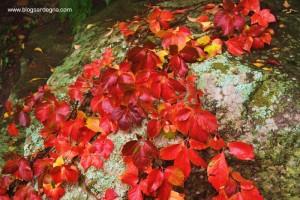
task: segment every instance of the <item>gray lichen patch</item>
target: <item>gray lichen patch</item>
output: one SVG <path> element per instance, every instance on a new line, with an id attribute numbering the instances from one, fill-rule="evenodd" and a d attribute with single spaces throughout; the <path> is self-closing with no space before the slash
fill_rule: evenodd
<path id="1" fill-rule="evenodd" d="M 208 99 L 208 101 L 212 101 L 216 102 L 217 115 L 221 121 L 221 124 L 225 124 L 231 121 L 241 120 L 243 112 L 245 112 L 245 108 L 244 104 L 248 101 L 251 95 L 256 89 L 256 88 L 264 78 L 262 71 L 255 70 L 248 66 L 244 65 L 238 61 L 231 58 L 226 54 L 223 54 L 211 59 L 205 61 L 201 63 L 196 63 L 191 65 L 192 71 L 196 74 L 198 78 L 197 83 L 200 89 L 204 90 L 205 95 Z"/>
<path id="2" fill-rule="evenodd" d="M 90 189 L 96 196 L 100 197 L 104 194 L 107 189 L 111 188 L 115 190 L 119 197 L 121 199 L 125 198 L 128 188 L 125 184 L 122 184 L 120 180 L 120 176 L 125 172 L 125 167 L 121 153 L 120 153 L 124 144 L 125 144 L 129 141 L 136 139 L 136 134 L 141 135 L 145 135 L 145 125 L 138 128 L 136 128 L 129 132 L 119 131 L 117 133 L 109 135 L 109 139 L 111 139 L 114 144 L 114 149 L 109 159 L 105 161 L 103 170 L 97 170 L 92 167 L 84 174 L 86 183 Z"/>

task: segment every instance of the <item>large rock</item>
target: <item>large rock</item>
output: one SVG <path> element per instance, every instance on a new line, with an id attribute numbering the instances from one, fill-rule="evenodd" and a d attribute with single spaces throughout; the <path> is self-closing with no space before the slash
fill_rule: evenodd
<path id="1" fill-rule="evenodd" d="M 299 80 L 288 75 L 276 69 L 269 71 L 256 68 L 250 62 L 242 63 L 242 61 L 225 53 L 207 61 L 193 64 L 190 69 L 198 76 L 197 84 L 205 93 L 203 100 L 204 106 L 216 114 L 219 120 L 221 134 L 229 140 L 244 140 L 255 144 L 257 157 L 255 162 L 246 162 L 247 167 L 241 163 L 235 166 L 240 168 L 247 177 L 255 179 L 263 194 L 267 199 L 298 200 L 300 195 L 299 189 L 300 167 L 300 127 Z M 63 99 L 67 98 L 67 86 L 73 82 L 81 71 L 84 64 L 100 56 L 101 52 L 107 47 L 111 47 L 119 60 L 123 59 L 128 48 L 126 41 L 115 28 L 110 36 L 104 36 L 110 30 L 106 29 L 112 26 L 111 21 L 104 20 L 106 16 L 110 16 L 111 13 L 122 10 L 113 17 L 113 21 L 125 19 L 141 10 L 143 2 L 117 1 L 105 10 L 90 19 L 76 36 L 73 45 L 81 45 L 68 56 L 67 55 L 63 64 L 56 69 L 48 81 L 49 85 L 58 97 Z M 96 170 L 91 168 L 84 174 L 85 180 L 85 187 L 79 185 L 69 189 L 64 199 L 94 199 L 101 196 L 107 188 L 114 188 L 121 198 L 126 197 L 127 186 L 120 183 L 119 178 L 124 168 L 120 152 L 122 145 L 135 137 L 134 134 L 125 134 L 121 131 L 110 136 L 115 144 L 115 149 L 110 158 L 106 163 L 103 170 Z M 26 131 L 25 156 L 42 147 L 42 141 L 38 134 L 40 125 L 34 120 L 32 124 Z M 204 1 L 187 0 L 185 1 L 173 1 L 169 3 L 163 3 L 163 6 L 174 9 Z M 144 133 L 144 125 L 133 132 Z M 95 24 L 90 28 L 86 28 L 88 24 Z M 279 53 L 279 61 L 281 58 Z"/>

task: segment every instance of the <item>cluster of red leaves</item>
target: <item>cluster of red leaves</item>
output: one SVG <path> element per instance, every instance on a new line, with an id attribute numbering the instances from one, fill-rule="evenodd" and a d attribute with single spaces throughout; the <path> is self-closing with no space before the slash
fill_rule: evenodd
<path id="1" fill-rule="evenodd" d="M 30 123 L 30 111 L 43 126 L 39 134 L 44 140 L 45 149 L 28 158 L 14 157 L 7 161 L 2 171 L 3 175 L 0 179 L 0 199 L 40 199 L 43 194 L 53 200 L 59 199 L 65 194 L 64 185 L 78 183 L 81 172 L 88 170 L 91 166 L 101 170 L 114 148 L 114 143 L 107 137 L 120 129 L 128 131 L 146 121 L 147 131 L 145 136 L 137 135 L 137 139 L 130 141 L 123 146 L 122 153 L 127 169 L 121 177 L 122 182 L 130 186 L 128 193 L 129 200 L 141 200 L 145 197 L 153 197 L 159 200 L 184 199 L 184 195 L 177 191 L 190 176 L 192 165 L 206 169 L 208 180 L 218 193 L 213 200 L 232 200 L 263 199 L 253 182 L 244 178 L 227 165 L 225 154 L 229 154 L 240 160 L 254 160 L 254 151 L 252 145 L 240 141 L 226 142 L 219 136 L 216 116 L 202 108 L 200 99 L 202 92 L 195 87 L 196 78 L 188 73 L 188 63 L 194 63 L 214 56 L 222 52 L 222 40 L 214 36 L 206 36 L 193 40 L 192 32 L 185 26 L 172 28 L 170 24 L 176 19 L 175 14 L 183 14 L 186 10 L 170 11 L 154 8 L 145 21 L 138 19 L 130 23 L 122 22 L 118 24 L 120 32 L 128 39 L 134 37 L 137 32 L 141 34 L 143 28 L 157 36 L 159 43 L 148 42 L 130 47 L 123 61 L 117 64 L 111 48 L 105 49 L 101 58 L 85 65 L 81 74 L 68 90 L 70 102 L 58 100 L 51 92 L 47 86 L 42 87 L 35 93 L 26 98 L 23 107 L 14 109 L 10 102 L 6 104 L 7 115 L 14 116 L 14 121 L 7 126 L 8 134 L 16 137 L 19 133 L 18 127 L 27 127 Z M 276 19 L 267 9 L 261 10 L 259 0 L 242 0 L 238 5 L 229 0 L 224 0 L 222 8 L 212 4 L 204 6 L 204 13 L 214 14 L 214 26 L 222 29 L 223 34 L 230 37 L 225 43 L 232 55 L 239 55 L 254 48 L 260 48 L 271 42 L 271 31 L 266 27 Z M 156 138 L 175 138 L 179 138 L 179 143 L 157 148 L 155 144 Z M 195 19 L 205 30 L 211 28 L 208 16 L 202 15 Z M 118 196 L 113 189 L 108 189 L 102 196 L 102 200 L 113 200 Z M 246 26 L 247 16 L 251 18 L 251 26 Z M 35 191 L 33 184 L 35 180 L 39 189 Z M 204 156 L 205 152 L 209 152 L 211 156 Z"/>
<path id="2" fill-rule="evenodd" d="M 237 56 L 244 54 L 245 52 L 249 52 L 253 49 L 259 49 L 263 48 L 266 44 L 270 44 L 272 39 L 272 35 L 273 31 L 267 27 L 270 25 L 268 24 L 276 21 L 276 20 L 273 14 L 271 14 L 269 9 L 260 9 L 260 0 L 241 0 L 239 4 L 235 4 L 232 0 L 224 0 L 222 9 L 217 12 L 214 17 L 214 23 L 216 27 L 221 27 L 223 35 L 229 36 L 229 39 L 225 43 L 230 53 Z M 249 22 L 249 25 L 246 23 Z"/>

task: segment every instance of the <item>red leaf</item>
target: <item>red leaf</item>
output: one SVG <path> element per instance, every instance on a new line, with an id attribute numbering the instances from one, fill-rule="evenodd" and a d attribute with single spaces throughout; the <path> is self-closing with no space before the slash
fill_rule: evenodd
<path id="1" fill-rule="evenodd" d="M 195 150 L 202 150 L 208 148 L 208 145 L 206 144 L 193 139 L 191 139 L 189 140 L 190 148 L 191 148 Z"/>
<path id="2" fill-rule="evenodd" d="M 160 149 L 159 157 L 164 160 L 175 160 L 177 156 L 178 156 L 182 149 L 182 144 L 174 144 L 167 147 L 163 147 L 165 148 Z"/>
<path id="3" fill-rule="evenodd" d="M 162 29 L 168 29 L 169 27 L 169 22 L 173 20 L 173 13 L 170 11 L 164 10 L 158 9 L 160 8 L 155 8 L 149 15 L 147 19 L 148 23 L 149 23 L 149 27 L 152 32 L 155 33 L 159 32 Z"/>
<path id="4" fill-rule="evenodd" d="M 131 156 L 134 164 L 140 169 L 143 169 L 147 167 L 150 163 L 152 159 L 157 157 L 158 155 L 158 151 L 154 145 L 153 144 L 153 143 L 148 140 L 145 140 L 141 139 L 138 141 L 134 140 L 127 143 L 123 146 L 122 152 L 123 156 Z"/>
<path id="5" fill-rule="evenodd" d="M 46 184 L 43 184 L 43 190 L 47 197 L 51 199 L 52 200 L 58 200 L 65 194 L 65 190 L 59 185 L 56 185 L 54 186 L 50 183 Z"/>
<path id="6" fill-rule="evenodd" d="M 254 158 L 254 153 L 253 146 L 242 142 L 237 141 L 235 142 L 230 142 L 228 145 L 230 154 L 234 155 L 236 157 L 241 160 L 253 160 Z"/>
<path id="7" fill-rule="evenodd" d="M 161 186 L 164 179 L 164 175 L 162 171 L 158 169 L 153 169 L 148 175 L 146 179 L 145 179 L 140 183 L 141 189 L 145 195 L 153 196 L 160 186 Z"/>
<path id="8" fill-rule="evenodd" d="M 190 162 L 187 148 L 184 146 L 182 149 L 182 150 L 178 155 L 174 162 L 174 166 L 178 167 L 179 168 L 182 170 L 185 176 L 185 178 L 188 178 L 190 174 L 191 170 Z"/>
<path id="9" fill-rule="evenodd" d="M 138 182 L 139 181 L 138 174 L 138 169 L 133 163 L 132 159 L 125 159 L 126 167 L 126 171 L 122 174 L 121 179 L 122 182 L 131 186 L 135 186 Z"/>
<path id="10" fill-rule="evenodd" d="M 149 138 L 153 138 L 159 135 L 159 134 L 161 130 L 161 125 L 160 121 L 153 119 L 154 120 L 150 120 L 147 125 L 147 134 Z"/>
<path id="11" fill-rule="evenodd" d="M 242 198 L 243 196 L 243 200 L 254 200 L 252 199 L 258 200 L 262 200 L 264 199 L 261 195 L 259 191 L 255 186 L 253 189 L 249 190 L 243 190 L 242 188 L 241 193 Z"/>
<path id="12" fill-rule="evenodd" d="M 225 42 L 226 46 L 227 46 L 228 50 L 231 54 L 235 56 L 239 56 L 245 53 L 243 52 L 246 51 L 250 52 L 250 50 L 254 42 L 252 37 L 240 36 L 236 36 L 238 37 L 234 37 Z"/>
<path id="13" fill-rule="evenodd" d="M 208 180 L 216 190 L 218 190 L 223 187 L 225 187 L 229 178 L 229 170 L 225 157 L 224 153 L 222 152 L 214 157 L 209 163 L 207 168 Z"/>
<path id="14" fill-rule="evenodd" d="M 186 46 L 186 47 L 182 49 L 179 53 L 179 56 L 185 61 L 189 63 L 191 63 L 196 62 L 199 57 L 199 53 L 198 53 L 197 49 L 191 46 Z"/>
<path id="15" fill-rule="evenodd" d="M 201 142 L 206 142 L 210 133 L 215 132 L 217 129 L 217 121 L 215 116 L 209 112 L 207 111 L 202 110 L 198 108 L 193 108 L 179 105 L 177 109 L 176 110 L 173 124 L 175 124 L 178 130 L 182 133 L 186 135 L 188 135 L 192 138 L 197 140 Z"/>
<path id="16" fill-rule="evenodd" d="M 228 35 L 233 33 L 235 29 L 239 31 L 243 29 L 245 24 L 245 18 L 240 15 L 236 14 L 232 14 L 232 10 L 228 11 L 221 10 L 215 14 L 214 21 L 214 25 L 221 28 L 224 35 Z"/>
<path id="17" fill-rule="evenodd" d="M 74 83 L 68 87 L 68 93 L 71 99 L 74 100 L 81 102 L 83 101 L 83 97 L 85 93 L 89 90 L 91 86 L 87 81 L 86 79 L 81 76 L 79 76 L 75 82 L 76 83 Z"/>
<path id="18" fill-rule="evenodd" d="M 213 137 L 215 138 L 210 138 L 208 144 L 211 148 L 215 150 L 219 150 L 223 148 L 224 146 L 225 148 L 225 143 L 223 139 L 218 137 Z"/>
<path id="19" fill-rule="evenodd" d="M 158 195 L 157 200 L 169 200 L 170 195 L 171 193 L 172 187 L 167 180 L 164 180 L 164 181 L 158 192 Z"/>
<path id="20" fill-rule="evenodd" d="M 131 187 L 128 192 L 128 199 L 131 200 L 143 200 L 143 197 L 141 189 L 139 185 L 134 185 L 136 186 Z"/>
<path id="21" fill-rule="evenodd" d="M 12 199 L 15 200 L 21 200 L 25 199 L 36 200 L 41 200 L 42 198 L 38 196 L 38 194 L 31 185 L 22 185 L 24 186 L 19 187 L 15 193 Z"/>
<path id="22" fill-rule="evenodd" d="M 50 173 L 51 173 L 52 179 L 53 179 L 55 183 L 61 183 L 65 181 L 69 183 L 76 183 L 78 180 L 79 176 L 79 172 L 77 168 L 73 165 L 63 165 L 65 166 L 57 167 L 53 168 Z"/>
<path id="23" fill-rule="evenodd" d="M 264 9 L 260 11 L 253 14 L 255 15 L 251 16 L 251 24 L 256 24 L 257 22 L 260 26 L 267 27 L 269 23 L 276 22 L 275 16 L 272 14 L 271 14 L 269 9 Z"/>
<path id="24" fill-rule="evenodd" d="M 48 127 L 54 126 L 58 126 L 61 122 L 65 120 L 66 116 L 70 113 L 70 107 L 67 103 L 62 101 L 60 102 L 59 102 L 55 100 L 51 100 L 40 103 L 36 106 L 35 111 L 35 115 L 37 119 L 45 125 L 50 126 Z"/>
<path id="25" fill-rule="evenodd" d="M 205 160 L 199 156 L 197 152 L 192 149 L 188 149 L 188 156 L 190 161 L 195 165 L 199 167 L 201 167 L 206 168 L 207 166 L 207 164 Z"/>
<path id="26" fill-rule="evenodd" d="M 84 170 L 86 171 L 90 166 L 94 166 L 97 169 L 101 169 L 103 166 L 103 161 L 100 156 L 95 153 L 89 152 L 91 151 L 90 148 L 93 149 L 93 147 L 87 147 L 87 148 L 81 156 L 81 158 L 80 163 Z"/>
<path id="27" fill-rule="evenodd" d="M 187 74 L 188 70 L 188 67 L 186 63 L 180 56 L 176 55 L 177 56 L 172 56 L 170 59 L 169 64 L 170 68 L 174 71 L 175 74 L 181 77 L 183 77 Z"/>
<path id="28" fill-rule="evenodd" d="M 133 69 L 133 72 L 135 72 L 142 69 L 147 69 L 151 70 L 156 68 L 161 62 L 159 58 L 154 52 L 149 49 L 140 47 L 135 47 L 131 49 L 130 49 L 127 54 L 128 60 L 132 62 Z"/>
<path id="29" fill-rule="evenodd" d="M 61 130 L 61 134 L 66 137 L 70 137 L 74 140 L 77 141 L 80 134 L 80 129 L 84 127 L 85 123 L 84 123 L 83 119 L 74 119 L 76 120 L 71 120 L 63 122 Z"/>
<path id="30" fill-rule="evenodd" d="M 126 37 L 133 35 L 135 32 L 136 31 L 131 30 L 129 27 L 128 23 L 124 22 L 120 22 L 118 25 L 118 27 L 121 33 Z"/>
<path id="31" fill-rule="evenodd" d="M 10 123 L 7 127 L 7 131 L 10 136 L 15 137 L 19 135 L 19 131 L 15 123 Z"/>
<path id="32" fill-rule="evenodd" d="M 177 186 L 182 186 L 184 183 L 185 177 L 182 170 L 179 168 L 174 166 L 170 166 L 166 168 L 165 173 L 165 177 L 168 181 L 171 184 Z"/>
<path id="33" fill-rule="evenodd" d="M 117 199 L 118 195 L 117 194 L 114 190 L 115 189 L 110 188 L 105 191 L 105 195 L 103 199 L 102 197 L 102 200 L 113 200 Z"/>
<path id="34" fill-rule="evenodd" d="M 248 15 L 250 11 L 257 12 L 261 11 L 260 10 L 260 0 L 241 0 L 239 5 L 243 8 L 242 12 L 244 15 Z"/>
<path id="35" fill-rule="evenodd" d="M 34 176 L 37 177 L 44 173 L 47 168 L 51 166 L 52 166 L 53 162 L 53 160 L 49 158 L 44 158 L 42 159 L 38 159 L 34 162 L 33 167 Z"/>
<path id="36" fill-rule="evenodd" d="M 177 27 L 175 30 L 171 29 L 167 31 L 160 34 L 159 37 L 163 38 L 162 45 L 164 49 L 168 49 L 171 46 L 175 46 L 179 49 L 177 50 L 180 51 L 186 46 L 187 41 L 188 41 L 191 34 L 190 30 L 186 27 L 182 26 L 183 27 Z"/>
<path id="37" fill-rule="evenodd" d="M 1 195 L 5 195 L 9 189 L 9 186 L 13 183 L 14 179 L 14 177 L 9 175 L 5 175 L 7 176 L 1 176 L 0 179 L 0 198 L 1 196 Z"/>

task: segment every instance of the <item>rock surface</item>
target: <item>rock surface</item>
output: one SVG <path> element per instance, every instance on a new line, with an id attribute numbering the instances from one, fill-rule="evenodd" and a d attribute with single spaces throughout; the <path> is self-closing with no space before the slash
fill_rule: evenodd
<path id="1" fill-rule="evenodd" d="M 236 166 L 241 168 L 246 177 L 250 177 L 256 181 L 266 199 L 299 200 L 300 193 L 299 189 L 300 173 L 300 94 L 299 77 L 293 77 L 283 72 L 279 69 L 265 70 L 257 68 L 249 63 L 224 53 L 212 59 L 191 65 L 191 69 L 198 77 L 197 83 L 199 88 L 203 89 L 205 93 L 203 100 L 205 107 L 217 115 L 220 125 L 220 133 L 229 140 L 244 140 L 255 144 L 256 156 L 255 162 L 245 163 L 250 167 L 244 167 L 243 163 Z M 56 69 L 48 81 L 49 85 L 59 98 L 65 99 L 67 86 L 73 82 L 81 71 L 84 64 L 100 56 L 105 47 L 111 47 L 119 60 L 123 58 L 127 49 L 127 43 L 114 26 L 112 34 L 108 37 L 105 36 L 114 21 L 128 18 L 141 11 L 143 2 L 120 1 L 114 3 L 107 9 L 93 17 L 82 27 L 82 31 L 76 35 L 73 45 L 81 45 L 78 49 L 72 51 L 70 55 L 66 57 L 63 64 Z M 104 169 L 97 171 L 91 168 L 85 174 L 87 188 L 96 196 L 88 194 L 80 185 L 70 189 L 63 199 L 95 199 L 95 196 L 99 198 L 107 188 L 114 188 L 122 200 L 126 195 L 127 187 L 119 182 L 119 177 L 124 168 L 119 152 L 123 144 L 135 136 L 131 134 L 125 134 L 120 132 L 110 136 L 115 145 L 115 149 L 109 160 L 105 164 Z M 38 135 L 40 125 L 34 121 L 26 131 L 25 156 L 42 147 L 42 142 Z M 173 1 L 161 4 L 170 9 L 202 2 L 201 0 L 188 0 L 184 1 Z M 119 13 L 110 22 L 103 19 L 116 9 L 121 9 L 125 12 Z M 140 133 L 144 132 L 144 127 L 133 131 Z M 95 24 L 87 30 L 87 24 Z M 280 59 L 282 54 L 278 53 Z"/>

